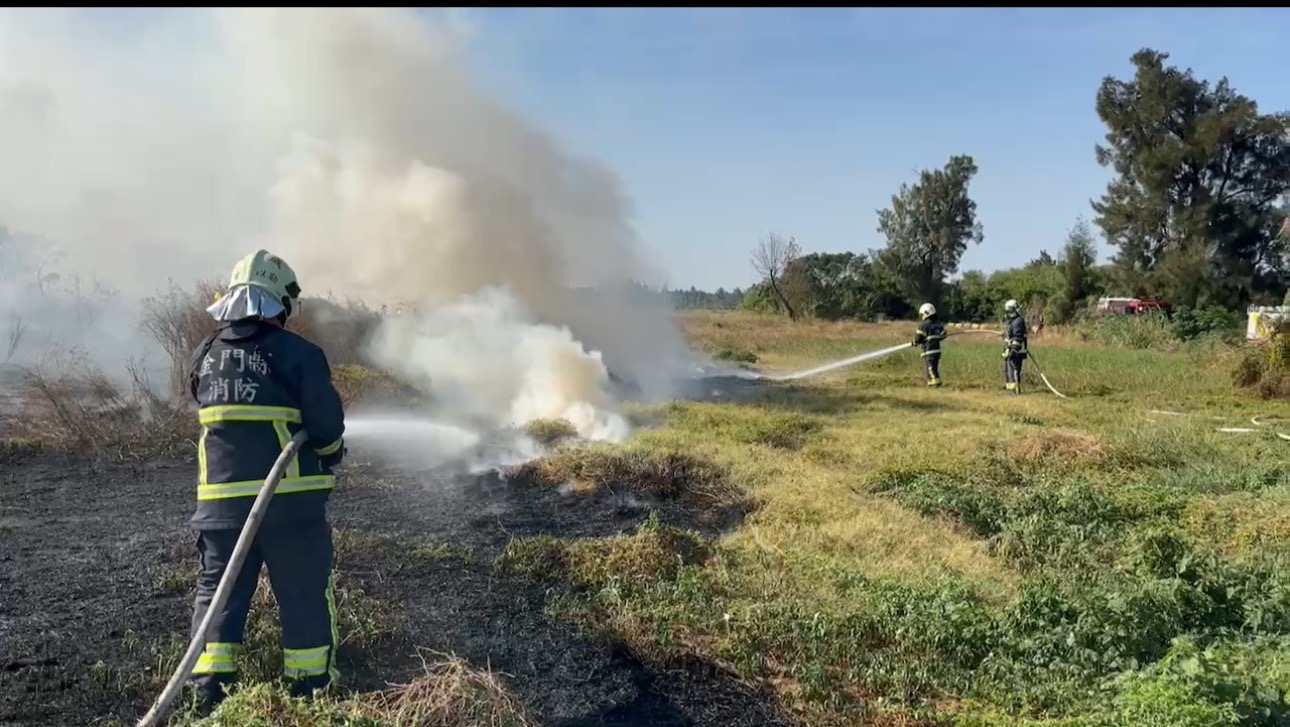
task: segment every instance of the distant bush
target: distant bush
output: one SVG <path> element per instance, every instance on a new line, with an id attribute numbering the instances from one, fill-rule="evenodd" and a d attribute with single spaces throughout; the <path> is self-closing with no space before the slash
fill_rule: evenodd
<path id="1" fill-rule="evenodd" d="M 1234 340 L 1239 336 L 1241 328 L 1241 317 L 1235 312 L 1219 306 L 1202 306 L 1194 309 L 1183 307 L 1175 311 L 1171 323 L 1171 327 L 1175 336 L 1181 340 L 1194 340 L 1212 336 L 1224 340 Z"/>
<path id="2" fill-rule="evenodd" d="M 1233 373 L 1233 384 L 1238 388 L 1250 390 L 1265 399 L 1279 399 L 1290 398 L 1290 324 L 1282 324 L 1269 341 L 1250 350 L 1237 363 Z"/>
<path id="3" fill-rule="evenodd" d="M 1168 317 L 1163 314 L 1150 313 L 1137 316 L 1085 314 L 1078 317 L 1071 327 L 1081 339 L 1118 347 L 1139 349 L 1162 348 L 1176 344 L 1178 340 L 1174 334 Z"/>
<path id="4" fill-rule="evenodd" d="M 1156 349 L 1173 347 L 1181 343 L 1205 343 L 1222 344 L 1234 342 L 1240 338 L 1241 320 L 1237 313 L 1218 306 L 1206 306 L 1195 308 L 1179 307 L 1171 316 L 1153 312 L 1135 316 L 1123 315 L 1101 315 L 1085 313 L 1077 317 L 1071 327 L 1081 339 L 1113 346 L 1138 349 Z"/>

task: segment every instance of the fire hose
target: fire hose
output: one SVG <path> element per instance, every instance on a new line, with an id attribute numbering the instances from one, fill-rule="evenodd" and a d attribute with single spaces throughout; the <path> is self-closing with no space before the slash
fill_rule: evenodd
<path id="1" fill-rule="evenodd" d="M 1057 390 L 1044 373 L 1033 351 L 1028 351 L 1028 357 L 1033 364 L 1041 380 L 1050 391 L 1060 398 L 1065 399 L 1069 399 L 1070 397 Z M 973 333 L 987 333 L 997 335 L 1002 335 L 1002 331 L 983 329 L 959 330 L 948 334 L 947 337 L 964 334 Z"/>
<path id="2" fill-rule="evenodd" d="M 903 343 L 891 347 L 873 351 L 801 371 L 780 375 L 756 374 L 755 378 L 774 381 L 792 381 L 813 376 L 866 361 L 887 356 L 912 347 L 914 344 Z M 1288 421 L 1277 417 L 1257 416 L 1251 419 L 1252 427 L 1220 427 L 1218 431 L 1226 433 L 1251 433 L 1265 431 L 1282 440 L 1290 441 L 1290 433 L 1271 430 L 1262 428 L 1268 426 L 1275 427 Z M 1029 351 L 1027 356 L 1032 362 L 1041 380 L 1052 393 L 1063 399 L 1072 398 L 1056 389 L 1044 372 L 1033 351 Z M 947 337 L 968 334 L 984 334 L 1001 335 L 1002 331 L 987 329 L 969 329 L 950 332 Z M 1147 413 L 1185 416 L 1185 413 L 1154 410 Z"/>
<path id="3" fill-rule="evenodd" d="M 234 548 L 228 564 L 215 592 L 213 599 L 199 627 L 195 630 L 187 650 L 171 678 L 147 714 L 138 722 L 137 727 L 154 727 L 164 715 L 179 693 L 184 683 L 190 676 L 206 644 L 208 631 L 216 613 L 222 611 L 232 591 L 234 583 L 253 543 L 257 531 L 285 471 L 307 439 L 307 434 L 303 430 L 291 438 L 276 460 L 254 502 Z"/>

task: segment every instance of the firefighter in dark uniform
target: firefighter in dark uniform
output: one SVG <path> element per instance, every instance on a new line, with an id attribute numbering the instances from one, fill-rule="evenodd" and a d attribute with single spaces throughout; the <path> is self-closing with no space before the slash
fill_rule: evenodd
<path id="1" fill-rule="evenodd" d="M 1004 360 L 1005 388 L 1015 394 L 1020 394 L 1020 388 L 1023 362 L 1028 356 L 1028 345 L 1027 324 L 1019 309 L 1018 303 L 1014 298 L 1005 302 L 1006 321 L 1003 336 L 1006 344 L 1002 355 Z"/>
<path id="2" fill-rule="evenodd" d="M 335 662 L 338 637 L 331 581 L 332 539 L 325 506 L 335 481 L 331 468 L 343 459 L 344 414 L 323 350 L 283 327 L 299 304 L 300 289 L 292 269 L 276 256 L 259 249 L 234 267 L 227 291 L 207 310 L 220 325 L 195 351 L 189 372 L 190 390 L 199 405 L 197 508 L 191 522 L 197 532 L 200 567 L 192 623 L 193 634 L 204 618 L 256 496 L 281 450 L 303 427 L 309 438 L 287 469 L 269 505 L 224 609 L 214 616 L 205 647 L 193 672 L 202 713 L 210 712 L 237 678 L 238 654 L 261 567 L 266 566 L 279 610 L 285 673 L 296 695 L 307 696 L 336 678 Z"/>
<path id="3" fill-rule="evenodd" d="M 927 385 L 931 387 L 941 387 L 942 381 L 939 372 L 939 363 L 941 355 L 941 343 L 947 336 L 944 326 L 939 320 L 934 305 L 930 303 L 925 303 L 918 309 L 921 322 L 916 331 L 913 346 L 921 346 L 927 378 Z"/>

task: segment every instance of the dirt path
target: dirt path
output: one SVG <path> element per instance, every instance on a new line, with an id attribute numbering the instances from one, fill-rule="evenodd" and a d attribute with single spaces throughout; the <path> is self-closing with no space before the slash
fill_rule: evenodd
<path id="1" fill-rule="evenodd" d="M 707 665 L 698 663 L 656 673 L 627 652 L 589 640 L 573 626 L 544 616 L 544 592 L 529 582 L 496 575 L 490 563 L 512 537 L 546 534 L 568 537 L 600 536 L 634 528 L 655 508 L 673 522 L 684 515 L 665 503 L 648 503 L 610 493 L 568 496 L 491 477 L 467 479 L 394 471 L 359 462 L 348 466 L 331 512 L 336 528 L 371 535 L 346 571 L 368 595 L 391 607 L 402 637 L 351 670 L 351 684 L 369 688 L 408 680 L 421 669 L 414 646 L 457 655 L 478 667 L 500 672 L 541 722 L 549 727 L 590 727 L 594 725 L 784 725 L 766 698 Z M 105 464 L 83 459 L 35 452 L 0 464 L 0 725 L 69 725 L 138 718 L 154 693 L 148 675 L 155 659 L 139 646 L 185 637 L 189 615 L 189 593 L 173 584 L 174 565 L 192 562 L 192 535 L 184 524 L 191 505 L 191 463 Z M 406 549 L 412 542 L 452 545 L 454 556 L 434 559 L 409 558 Z"/>

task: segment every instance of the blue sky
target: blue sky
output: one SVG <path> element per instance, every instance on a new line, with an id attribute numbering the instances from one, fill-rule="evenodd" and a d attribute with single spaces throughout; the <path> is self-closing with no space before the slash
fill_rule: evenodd
<path id="1" fill-rule="evenodd" d="M 805 251 L 862 251 L 882 245 L 875 214 L 918 169 L 943 165 L 953 153 L 973 154 L 981 170 L 971 186 L 986 240 L 966 253 L 962 267 L 988 270 L 1022 264 L 1044 248 L 1055 253 L 1079 214 L 1092 219 L 1089 200 L 1100 195 L 1111 175 L 1096 165 L 1093 149 L 1105 132 L 1094 110 L 1094 96 L 1103 75 L 1130 76 L 1130 55 L 1145 46 L 1171 53 L 1170 61 L 1213 81 L 1224 76 L 1268 111 L 1290 109 L 1290 88 L 1285 73 L 1285 38 L 1290 10 L 1094 9 L 814 9 L 778 10 L 655 9 L 625 10 L 495 9 L 469 11 L 475 30 L 469 60 L 480 82 L 504 102 L 536 120 L 574 151 L 599 157 L 620 175 L 633 202 L 636 229 L 676 287 L 733 287 L 754 281 L 748 254 L 760 236 L 771 230 L 795 236 Z"/>

